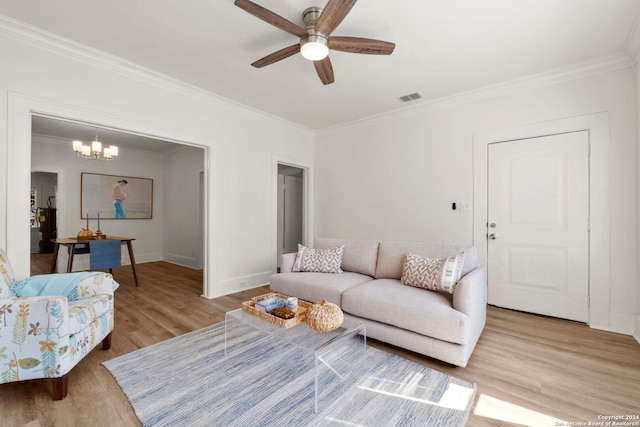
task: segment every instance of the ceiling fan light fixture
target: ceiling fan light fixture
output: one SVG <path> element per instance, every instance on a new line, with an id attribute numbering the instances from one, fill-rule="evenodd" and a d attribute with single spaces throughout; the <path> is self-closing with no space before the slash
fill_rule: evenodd
<path id="1" fill-rule="evenodd" d="M 303 38 L 301 41 L 300 54 L 306 59 L 312 61 L 316 61 L 321 60 L 327 57 L 329 53 L 328 41 L 327 38 L 320 34 L 311 34 L 308 36 Z"/>

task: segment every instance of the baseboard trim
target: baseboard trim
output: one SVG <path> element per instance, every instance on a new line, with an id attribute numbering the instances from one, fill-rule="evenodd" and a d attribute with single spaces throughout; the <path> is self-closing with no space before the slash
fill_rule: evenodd
<path id="1" fill-rule="evenodd" d="M 213 298 L 223 295 L 263 286 L 270 282 L 270 277 L 275 273 L 272 271 L 262 271 L 254 274 L 231 278 L 225 279 L 218 282 L 219 286 L 219 294 L 211 297 Z"/>
<path id="2" fill-rule="evenodd" d="M 170 263 L 191 268 L 196 269 L 198 264 L 197 258 L 183 256 L 169 253 L 164 253 L 164 258 L 163 256 L 164 261 L 170 262 Z"/>

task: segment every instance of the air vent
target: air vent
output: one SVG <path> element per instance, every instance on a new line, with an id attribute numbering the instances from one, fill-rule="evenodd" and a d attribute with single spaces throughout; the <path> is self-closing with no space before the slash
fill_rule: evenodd
<path id="1" fill-rule="evenodd" d="M 408 102 L 416 100 L 422 98 L 422 96 L 420 93 L 416 92 L 414 93 L 403 96 L 402 95 L 399 99 L 404 102 Z"/>

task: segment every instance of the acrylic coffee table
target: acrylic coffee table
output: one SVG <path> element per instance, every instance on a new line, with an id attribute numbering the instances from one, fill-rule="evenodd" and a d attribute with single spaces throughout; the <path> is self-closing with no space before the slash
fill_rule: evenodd
<path id="1" fill-rule="evenodd" d="M 325 367 L 339 378 L 344 379 L 348 377 L 353 367 L 360 363 L 364 363 L 366 356 L 366 328 L 364 324 L 349 318 L 345 318 L 343 324 L 335 331 L 319 333 L 309 328 L 304 322 L 294 327 L 286 329 L 276 326 L 248 313 L 241 309 L 225 313 L 225 354 L 227 354 L 227 328 L 235 322 L 240 322 L 264 332 L 277 339 L 290 344 L 313 356 L 315 367 L 315 382 L 314 411 L 318 412 L 318 385 L 322 367 Z M 357 343 L 348 342 L 350 350 L 347 357 L 340 357 L 339 351 L 344 351 L 346 340 L 353 340 Z"/>

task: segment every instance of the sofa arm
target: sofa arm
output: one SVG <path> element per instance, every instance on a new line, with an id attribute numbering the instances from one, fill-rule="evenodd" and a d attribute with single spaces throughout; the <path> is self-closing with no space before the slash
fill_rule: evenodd
<path id="1" fill-rule="evenodd" d="M 38 296 L 32 297 L 0 299 L 0 360 L 5 360 L 0 365 L 0 383 L 37 378 L 56 376 L 56 370 L 61 366 L 61 359 L 68 350 L 69 344 L 69 326 L 68 303 L 66 297 L 46 297 Z"/>
<path id="2" fill-rule="evenodd" d="M 280 272 L 283 273 L 287 273 L 292 272 L 292 268 L 296 258 L 297 254 L 297 252 L 293 253 L 282 254 L 281 258 L 281 263 Z"/>
<path id="3" fill-rule="evenodd" d="M 487 271 L 483 268 L 476 268 L 467 274 L 458 282 L 453 295 L 453 308 L 474 318 L 478 316 L 486 316 L 487 294 Z"/>

